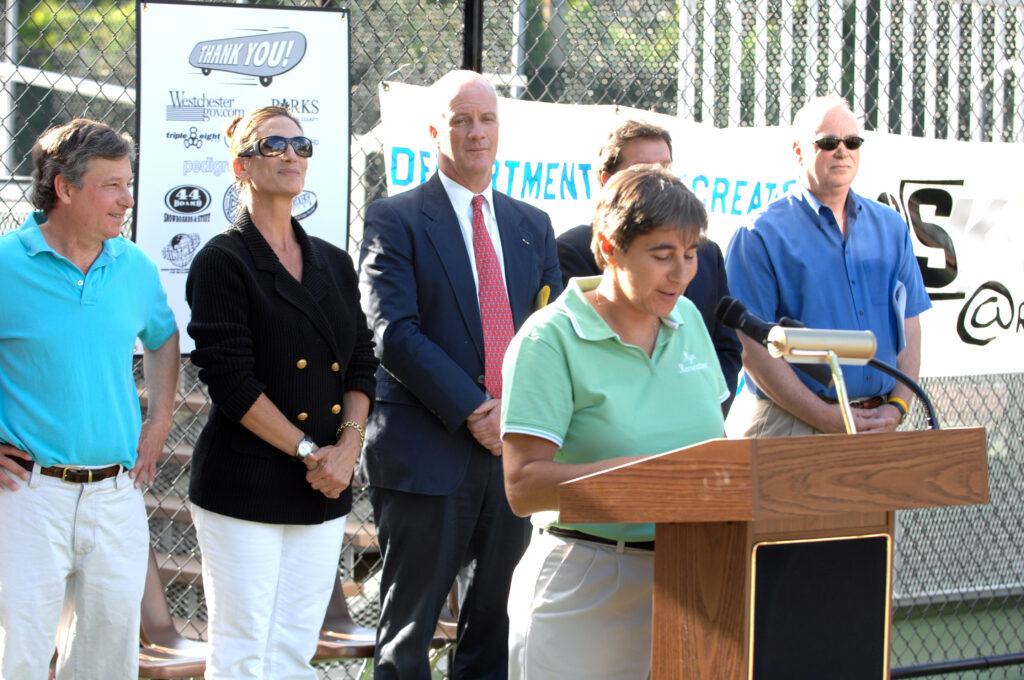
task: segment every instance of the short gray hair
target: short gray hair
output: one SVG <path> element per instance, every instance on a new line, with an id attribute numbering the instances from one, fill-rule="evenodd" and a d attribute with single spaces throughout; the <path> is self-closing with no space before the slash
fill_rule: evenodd
<path id="1" fill-rule="evenodd" d="M 33 167 L 30 200 L 37 209 L 47 213 L 56 202 L 55 179 L 58 174 L 74 187 L 79 188 L 89 160 L 94 158 L 117 159 L 128 157 L 133 162 L 135 158 L 135 146 L 128 134 L 119 134 L 112 128 L 104 123 L 88 119 L 74 119 L 68 123 L 50 128 L 37 139 L 31 150 Z"/>
<path id="2" fill-rule="evenodd" d="M 834 94 L 812 97 L 805 105 L 798 110 L 793 119 L 793 125 L 794 141 L 800 142 L 811 136 L 816 128 L 821 122 L 827 112 L 837 108 L 843 109 L 856 119 L 856 115 L 845 98 Z"/>

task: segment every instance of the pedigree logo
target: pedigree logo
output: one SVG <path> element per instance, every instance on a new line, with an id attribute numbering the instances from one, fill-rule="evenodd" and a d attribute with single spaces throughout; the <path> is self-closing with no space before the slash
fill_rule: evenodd
<path id="1" fill-rule="evenodd" d="M 256 77 L 261 85 L 269 86 L 275 77 L 287 72 L 297 66 L 305 55 L 307 42 L 304 35 L 296 31 L 285 32 L 201 41 L 194 46 L 189 57 L 189 65 L 200 69 L 203 75 L 208 75 L 214 70 Z"/>

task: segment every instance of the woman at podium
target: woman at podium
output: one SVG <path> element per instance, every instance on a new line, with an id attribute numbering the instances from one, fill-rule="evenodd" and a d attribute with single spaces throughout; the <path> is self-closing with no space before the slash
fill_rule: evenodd
<path id="1" fill-rule="evenodd" d="M 533 315 L 516 335 L 505 356 L 502 425 L 506 493 L 514 513 L 531 516 L 536 531 L 514 575 L 509 599 L 510 633 L 509 677 L 513 679 L 643 679 L 650 673 L 654 524 L 570 524 L 558 521 L 558 486 L 561 482 L 723 435 L 720 404 L 729 395 L 713 347 L 697 308 L 681 295 L 697 270 L 696 251 L 708 223 L 704 206 L 674 175 L 656 166 L 638 164 L 620 172 L 606 184 L 596 210 L 592 246 L 603 271 L 602 276 L 572 279 L 561 298 Z"/>

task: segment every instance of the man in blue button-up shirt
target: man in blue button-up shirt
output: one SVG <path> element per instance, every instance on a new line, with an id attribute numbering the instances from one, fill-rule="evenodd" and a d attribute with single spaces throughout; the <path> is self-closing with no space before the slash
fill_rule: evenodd
<path id="1" fill-rule="evenodd" d="M 908 226 L 894 210 L 856 194 L 850 189 L 858 170 L 861 139 L 857 121 L 844 99 L 831 96 L 812 99 L 794 118 L 794 152 L 800 171 L 800 188 L 770 204 L 754 218 L 753 226 L 738 230 L 728 248 L 726 263 L 731 292 L 759 317 L 773 321 L 785 316 L 801 320 L 807 327 L 874 331 L 878 341 L 877 357 L 916 379 L 920 364 L 920 327 L 918 315 L 931 306 L 912 249 Z M 826 387 L 779 359 L 772 359 L 764 347 L 741 334 L 744 367 L 759 398 L 746 436 L 780 436 L 846 431 L 834 387 Z M 896 429 L 913 397 L 908 389 L 872 367 L 845 366 L 843 371 L 854 408 L 854 420 L 858 432 L 884 432 Z"/>

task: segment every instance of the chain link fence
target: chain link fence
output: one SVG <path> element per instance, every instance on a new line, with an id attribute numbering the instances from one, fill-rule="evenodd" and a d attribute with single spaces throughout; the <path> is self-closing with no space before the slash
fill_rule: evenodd
<path id="1" fill-rule="evenodd" d="M 995 142 L 1024 142 L 1024 58 L 1024 5 L 1018 0 L 964 2 L 896 0 L 509 0 L 483 3 L 482 65 L 505 96 L 574 104 L 620 104 L 725 126 L 785 125 L 808 97 L 836 90 L 864 114 L 864 128 L 917 136 Z M 945 426 L 985 426 L 989 439 L 991 505 L 899 513 L 894 587 L 893 667 L 1024 652 L 1024 383 L 1018 374 L 925 380 Z M 135 5 L 133 1 L 6 0 L 0 82 L 0 233 L 14 229 L 27 216 L 28 152 L 36 136 L 49 126 L 82 116 L 100 119 L 123 131 L 135 132 Z M 365 206 L 385 193 L 377 88 L 382 79 L 425 85 L 463 62 L 463 2 L 450 0 L 367 0 L 351 8 L 351 250 L 357 250 Z M 189 361 L 184 358 L 174 425 L 155 483 L 146 494 L 152 537 L 174 615 L 190 635 L 205 633 L 206 613 L 196 544 L 186 501 L 191 449 L 210 409 L 208 396 Z M 361 624 L 375 626 L 379 559 L 369 505 L 361 489 L 349 520 L 349 538 L 340 564 L 350 607 Z M 991 679 L 1024 677 L 1024 666 L 949 674 L 945 677 Z M 321 666 L 323 678 L 362 677 L 364 665 L 351 662 Z M 262 4 L 314 7 L 332 3 L 282 0 Z M 916 412 L 904 427 L 923 428 L 923 416 Z"/>

